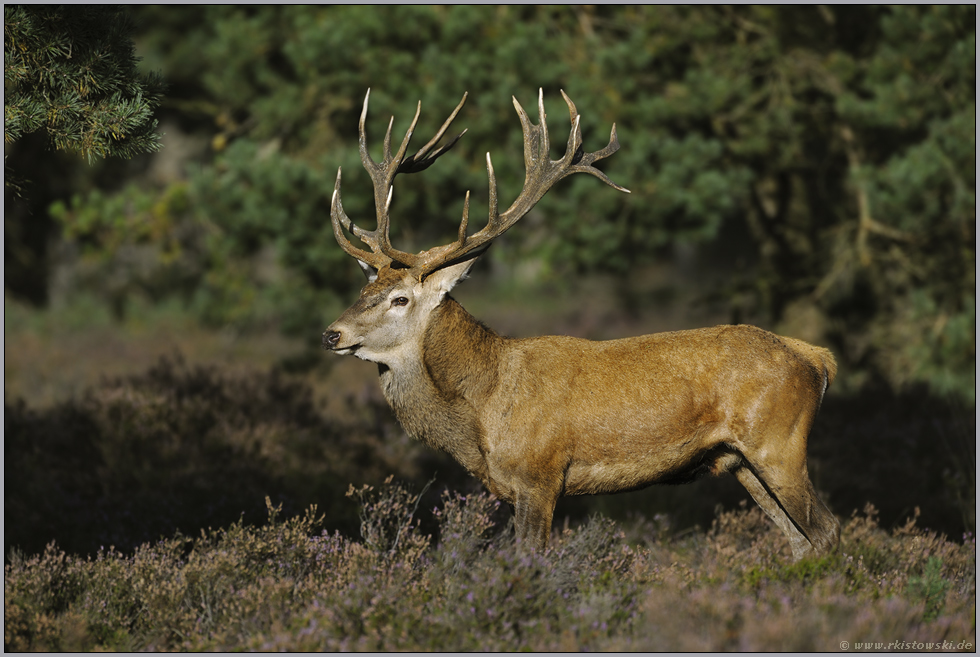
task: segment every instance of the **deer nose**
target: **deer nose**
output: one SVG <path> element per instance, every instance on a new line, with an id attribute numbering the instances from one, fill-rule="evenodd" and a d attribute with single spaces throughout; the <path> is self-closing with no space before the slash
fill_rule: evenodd
<path id="1" fill-rule="evenodd" d="M 335 347 L 341 338 L 341 332 L 328 330 L 322 334 L 322 345 L 324 349 L 331 349 Z"/>

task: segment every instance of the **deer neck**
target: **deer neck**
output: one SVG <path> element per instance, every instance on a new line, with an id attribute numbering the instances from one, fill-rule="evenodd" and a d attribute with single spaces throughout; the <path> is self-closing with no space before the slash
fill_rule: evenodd
<path id="1" fill-rule="evenodd" d="M 482 452 L 483 432 L 479 419 L 483 404 L 496 385 L 500 349 L 504 339 L 476 320 L 448 295 L 432 313 L 425 331 L 411 357 L 401 359 L 397 364 L 380 367 L 382 388 L 385 396 L 403 427 L 413 437 L 430 446 L 448 452 L 470 472 L 486 481 L 486 467 Z"/>

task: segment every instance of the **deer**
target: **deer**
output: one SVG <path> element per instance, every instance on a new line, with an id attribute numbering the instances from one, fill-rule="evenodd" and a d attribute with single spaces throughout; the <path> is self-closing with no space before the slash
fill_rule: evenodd
<path id="1" fill-rule="evenodd" d="M 590 174 L 619 191 L 630 193 L 593 165 L 620 149 L 615 123 L 607 146 L 596 152 L 584 151 L 578 109 L 562 90 L 572 128 L 561 160 L 551 160 L 542 89 L 538 95 L 539 122 L 535 125 L 515 97 L 513 103 L 522 126 L 525 169 L 524 188 L 507 210 L 498 211 L 497 184 L 489 152 L 486 157 L 489 182 L 489 220 L 483 229 L 468 235 L 469 191 L 465 197 L 456 241 L 413 254 L 395 249 L 388 238 L 394 178 L 399 174 L 423 171 L 454 146 L 467 130 L 436 148 L 467 99 L 467 93 L 431 140 L 412 155 L 406 153 L 421 112 L 421 104 L 395 155 L 391 150 L 392 116 L 383 144 L 383 161 L 377 162 L 369 155 L 365 126 L 371 89 L 367 89 L 358 126 L 360 158 L 375 187 L 376 228 L 370 232 L 354 224 L 343 209 L 338 171 L 330 206 L 332 228 L 338 245 L 356 261 L 368 279 L 357 300 L 322 333 L 322 348 L 377 364 L 383 394 L 405 432 L 425 445 L 446 452 L 499 499 L 513 508 L 516 543 L 532 550 L 545 550 L 550 539 L 555 505 L 561 496 L 628 492 L 658 483 L 685 484 L 705 475 L 732 473 L 789 541 L 794 560 L 835 551 L 839 543 L 840 523 L 818 496 L 807 471 L 807 438 L 826 391 L 838 369 L 831 351 L 749 325 L 726 325 L 601 341 L 565 336 L 503 337 L 470 315 L 449 293 L 493 242 L 527 214 L 556 182 L 576 173 Z M 344 229 L 370 249 L 353 246 Z"/>

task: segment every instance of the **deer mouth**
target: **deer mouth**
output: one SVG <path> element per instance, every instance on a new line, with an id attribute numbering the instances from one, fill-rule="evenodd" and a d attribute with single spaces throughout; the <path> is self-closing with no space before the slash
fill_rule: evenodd
<path id="1" fill-rule="evenodd" d="M 352 354 L 361 346 L 360 343 L 349 345 L 344 345 L 340 344 L 342 340 L 342 333 L 335 331 L 328 330 L 323 333 L 321 343 L 323 349 L 342 355 Z"/>
<path id="2" fill-rule="evenodd" d="M 350 355 L 355 353 L 361 346 L 360 344 L 346 345 L 331 345 L 324 341 L 322 348 L 325 350 L 341 355 Z"/>

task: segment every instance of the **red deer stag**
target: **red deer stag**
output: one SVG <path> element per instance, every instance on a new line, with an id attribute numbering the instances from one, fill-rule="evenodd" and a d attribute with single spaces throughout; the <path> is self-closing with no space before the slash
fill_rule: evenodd
<path id="1" fill-rule="evenodd" d="M 836 550 L 840 523 L 819 499 L 808 477 L 806 455 L 808 433 L 837 365 L 830 351 L 751 326 L 729 325 L 598 342 L 562 336 L 512 339 L 500 336 L 468 314 L 449 294 L 491 243 L 531 210 L 553 184 L 574 173 L 587 173 L 626 193 L 592 164 L 619 150 L 615 124 L 608 145 L 598 152 L 584 152 L 577 108 L 562 91 L 573 124 L 564 156 L 555 162 L 549 159 L 549 139 L 541 93 L 538 104 L 540 123 L 535 126 L 515 98 L 514 103 L 523 128 L 526 176 L 523 190 L 509 209 L 498 213 L 495 174 L 487 153 L 490 196 L 488 225 L 468 237 L 468 192 L 456 241 L 415 254 L 395 250 L 389 240 L 389 212 L 395 175 L 425 170 L 465 133 L 434 149 L 466 101 L 466 94 L 434 138 L 413 155 L 405 156 L 422 104 L 394 157 L 391 152 L 391 122 L 385 137 L 383 161 L 376 163 L 368 153 L 365 129 L 369 91 L 359 120 L 359 151 L 374 184 L 377 228 L 370 232 L 355 225 L 342 209 L 339 170 L 331 204 L 332 227 L 339 246 L 359 263 L 369 279 L 356 302 L 322 333 L 323 348 L 378 363 L 383 393 L 406 431 L 421 442 L 449 453 L 496 496 L 514 508 L 517 540 L 539 550 L 548 544 L 556 502 L 560 496 L 630 491 L 656 483 L 684 483 L 704 474 L 733 473 L 772 520 L 787 535 L 795 558 Z M 370 252 L 351 245 L 344 228 L 370 247 Z"/>

